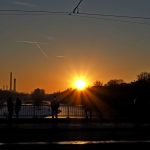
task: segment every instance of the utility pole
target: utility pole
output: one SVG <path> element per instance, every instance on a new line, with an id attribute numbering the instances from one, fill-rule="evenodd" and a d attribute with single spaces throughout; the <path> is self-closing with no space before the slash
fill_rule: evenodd
<path id="1" fill-rule="evenodd" d="M 81 4 L 83 0 L 80 0 L 76 7 L 74 8 L 72 12 L 73 14 L 78 13 L 79 13 L 79 8 L 78 8 L 80 4 Z M 78 12 L 76 12 L 76 11 L 77 11 Z"/>

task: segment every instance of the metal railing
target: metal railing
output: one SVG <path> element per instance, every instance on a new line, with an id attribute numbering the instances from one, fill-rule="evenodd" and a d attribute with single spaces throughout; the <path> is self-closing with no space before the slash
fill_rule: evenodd
<path id="1" fill-rule="evenodd" d="M 22 104 L 21 109 L 19 113 L 19 118 L 52 118 L 52 115 L 51 106 L 47 104 L 48 105 L 41 105 L 37 106 L 30 104 Z M 61 104 L 59 108 L 58 118 L 86 118 L 85 110 L 84 106 L 80 105 L 76 106 L 68 105 Z M 131 121 L 131 122 L 135 121 L 136 118 L 132 118 L 132 116 L 128 114 L 125 114 L 120 116 L 113 114 L 107 114 L 99 112 L 95 110 L 92 110 L 92 118 L 99 119 L 97 120 L 104 121 Z M 8 118 L 8 114 L 7 105 L 5 104 L 1 105 L 0 106 L 0 118 Z M 11 117 L 15 118 L 17 117 L 14 109 L 13 116 Z M 145 122 L 150 122 L 150 119 L 146 117 Z M 136 121 L 140 121 L 141 118 L 140 118 Z"/>
<path id="2" fill-rule="evenodd" d="M 21 107 L 21 109 L 19 113 L 19 117 L 22 118 L 51 118 L 52 116 L 51 109 L 50 105 L 45 105 L 35 106 L 31 104 L 23 104 Z M 60 112 L 58 115 L 58 117 L 65 118 L 85 118 L 85 111 L 83 107 L 84 106 L 75 106 L 65 105 L 61 104 L 59 108 Z M 7 118 L 8 114 L 7 105 L 5 104 L 0 106 L 0 118 Z M 14 117 L 16 117 L 15 111 L 14 109 L 13 116 Z"/>

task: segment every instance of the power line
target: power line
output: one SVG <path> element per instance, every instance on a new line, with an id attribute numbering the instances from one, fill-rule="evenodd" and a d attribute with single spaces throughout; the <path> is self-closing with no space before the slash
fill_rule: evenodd
<path id="1" fill-rule="evenodd" d="M 67 15 L 71 12 L 66 12 L 64 11 L 65 12 L 61 11 L 54 11 L 40 10 L 33 11 L 31 10 L 22 10 L 16 9 L 18 10 L 13 10 L 9 9 L 11 10 L 0 10 L 0 16 L 34 16 L 49 15 Z"/>
<path id="2" fill-rule="evenodd" d="M 89 15 L 85 16 L 87 15 L 82 16 L 80 15 L 73 15 L 75 16 L 83 18 L 87 18 L 99 20 L 110 21 L 124 23 L 129 23 L 138 24 L 142 24 L 150 26 L 150 23 L 146 22 L 135 21 L 129 20 L 124 20 L 112 18 L 104 18 L 100 17 L 88 16 Z"/>
<path id="3" fill-rule="evenodd" d="M 17 13 L 15 12 L 20 13 L 33 13 L 33 14 L 37 13 L 50 14 L 63 14 L 61 13 L 66 14 L 70 13 L 71 12 L 59 11 L 54 11 L 40 10 L 25 10 L 13 9 L 15 10 L 11 9 L 7 9 L 9 10 L 0 10 L 0 12 L 6 12 L 4 13 L 9 12 L 13 12 Z M 3 15 L 2 13 L 1 15 Z"/>
<path id="4" fill-rule="evenodd" d="M 79 14 L 93 16 L 97 16 L 108 17 L 121 18 L 133 19 L 137 19 L 150 20 L 150 17 L 134 16 L 121 15 L 107 14 L 99 14 L 95 13 L 97 14 L 93 13 L 86 13 L 82 12 L 84 13 L 79 13 Z"/>
<path id="5" fill-rule="evenodd" d="M 28 15 L 30 16 L 35 15 L 64 15 L 68 16 L 68 15 L 80 17 L 85 18 L 100 20 L 110 21 L 119 22 L 130 23 L 141 24 L 150 25 L 150 23 L 141 21 L 131 21 L 136 19 L 145 20 L 150 20 L 150 18 L 149 17 L 133 16 L 125 16 L 119 15 L 103 14 L 99 14 L 85 13 L 81 12 L 83 13 L 72 13 L 65 11 L 56 11 L 40 10 L 27 10 L 13 9 L 9 9 L 7 10 L 0 10 L 0 16 L 5 15 L 11 15 L 9 16 L 13 15 L 20 16 L 25 15 L 23 16 Z M 129 20 L 123 20 L 125 19 L 131 19 Z"/>
<path id="6" fill-rule="evenodd" d="M 38 16 L 51 15 L 66 15 L 64 16 L 68 15 L 67 16 L 70 14 L 66 13 L 49 13 L 43 14 L 45 13 L 40 13 L 36 14 L 35 12 L 35 14 L 31 13 L 12 13 L 14 14 L 10 13 L 5 13 L 1 14 L 0 12 L 0 16 Z"/>
<path id="7" fill-rule="evenodd" d="M 45 15 L 50 14 L 72 14 L 68 11 L 56 11 L 40 10 L 28 10 L 12 9 L 8 9 L 6 10 L 0 9 L 0 15 L 7 15 L 8 12 L 12 14 L 8 14 L 9 15 L 17 15 L 17 13 L 23 13 L 19 15 L 23 15 L 28 14 L 35 15 L 37 14 L 37 15 L 41 14 Z M 118 18 L 133 19 L 139 19 L 146 20 L 150 20 L 150 17 L 136 16 L 121 15 L 109 14 L 94 13 L 80 12 L 82 13 L 78 12 L 78 14 L 92 16 L 110 17 L 114 18 Z M 74 9 L 73 12 L 75 14 L 77 13 L 75 13 L 79 6 L 78 4 Z M 84 0 L 80 0 L 79 4 L 82 4 L 80 3 Z"/>

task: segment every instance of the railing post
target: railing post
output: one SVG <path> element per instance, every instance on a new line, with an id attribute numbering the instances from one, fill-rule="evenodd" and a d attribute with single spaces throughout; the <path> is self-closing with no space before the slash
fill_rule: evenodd
<path id="1" fill-rule="evenodd" d="M 33 118 L 35 118 L 35 103 L 33 106 Z"/>
<path id="2" fill-rule="evenodd" d="M 67 106 L 67 118 L 69 118 L 69 103 Z"/>

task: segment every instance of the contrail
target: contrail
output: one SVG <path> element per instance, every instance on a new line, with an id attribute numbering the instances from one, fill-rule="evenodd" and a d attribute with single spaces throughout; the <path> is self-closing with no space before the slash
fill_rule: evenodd
<path id="1" fill-rule="evenodd" d="M 48 58 L 48 56 L 44 50 L 43 50 L 39 44 L 40 43 L 35 43 L 35 44 L 40 50 L 43 55 L 47 58 Z"/>
<path id="2" fill-rule="evenodd" d="M 30 7 L 37 7 L 37 5 L 36 4 L 32 4 L 24 2 L 15 1 L 14 3 L 13 1 L 13 4 L 21 6 Z"/>
<path id="3" fill-rule="evenodd" d="M 15 41 L 17 42 L 26 43 L 33 44 L 37 43 L 42 44 L 48 44 L 46 42 L 42 42 L 32 41 Z"/>
<path id="4" fill-rule="evenodd" d="M 41 48 L 40 44 L 44 44 L 42 42 L 30 41 L 15 41 L 18 42 L 31 44 L 35 44 L 35 45 L 40 51 L 44 57 L 48 58 L 48 56 L 45 51 Z"/>

